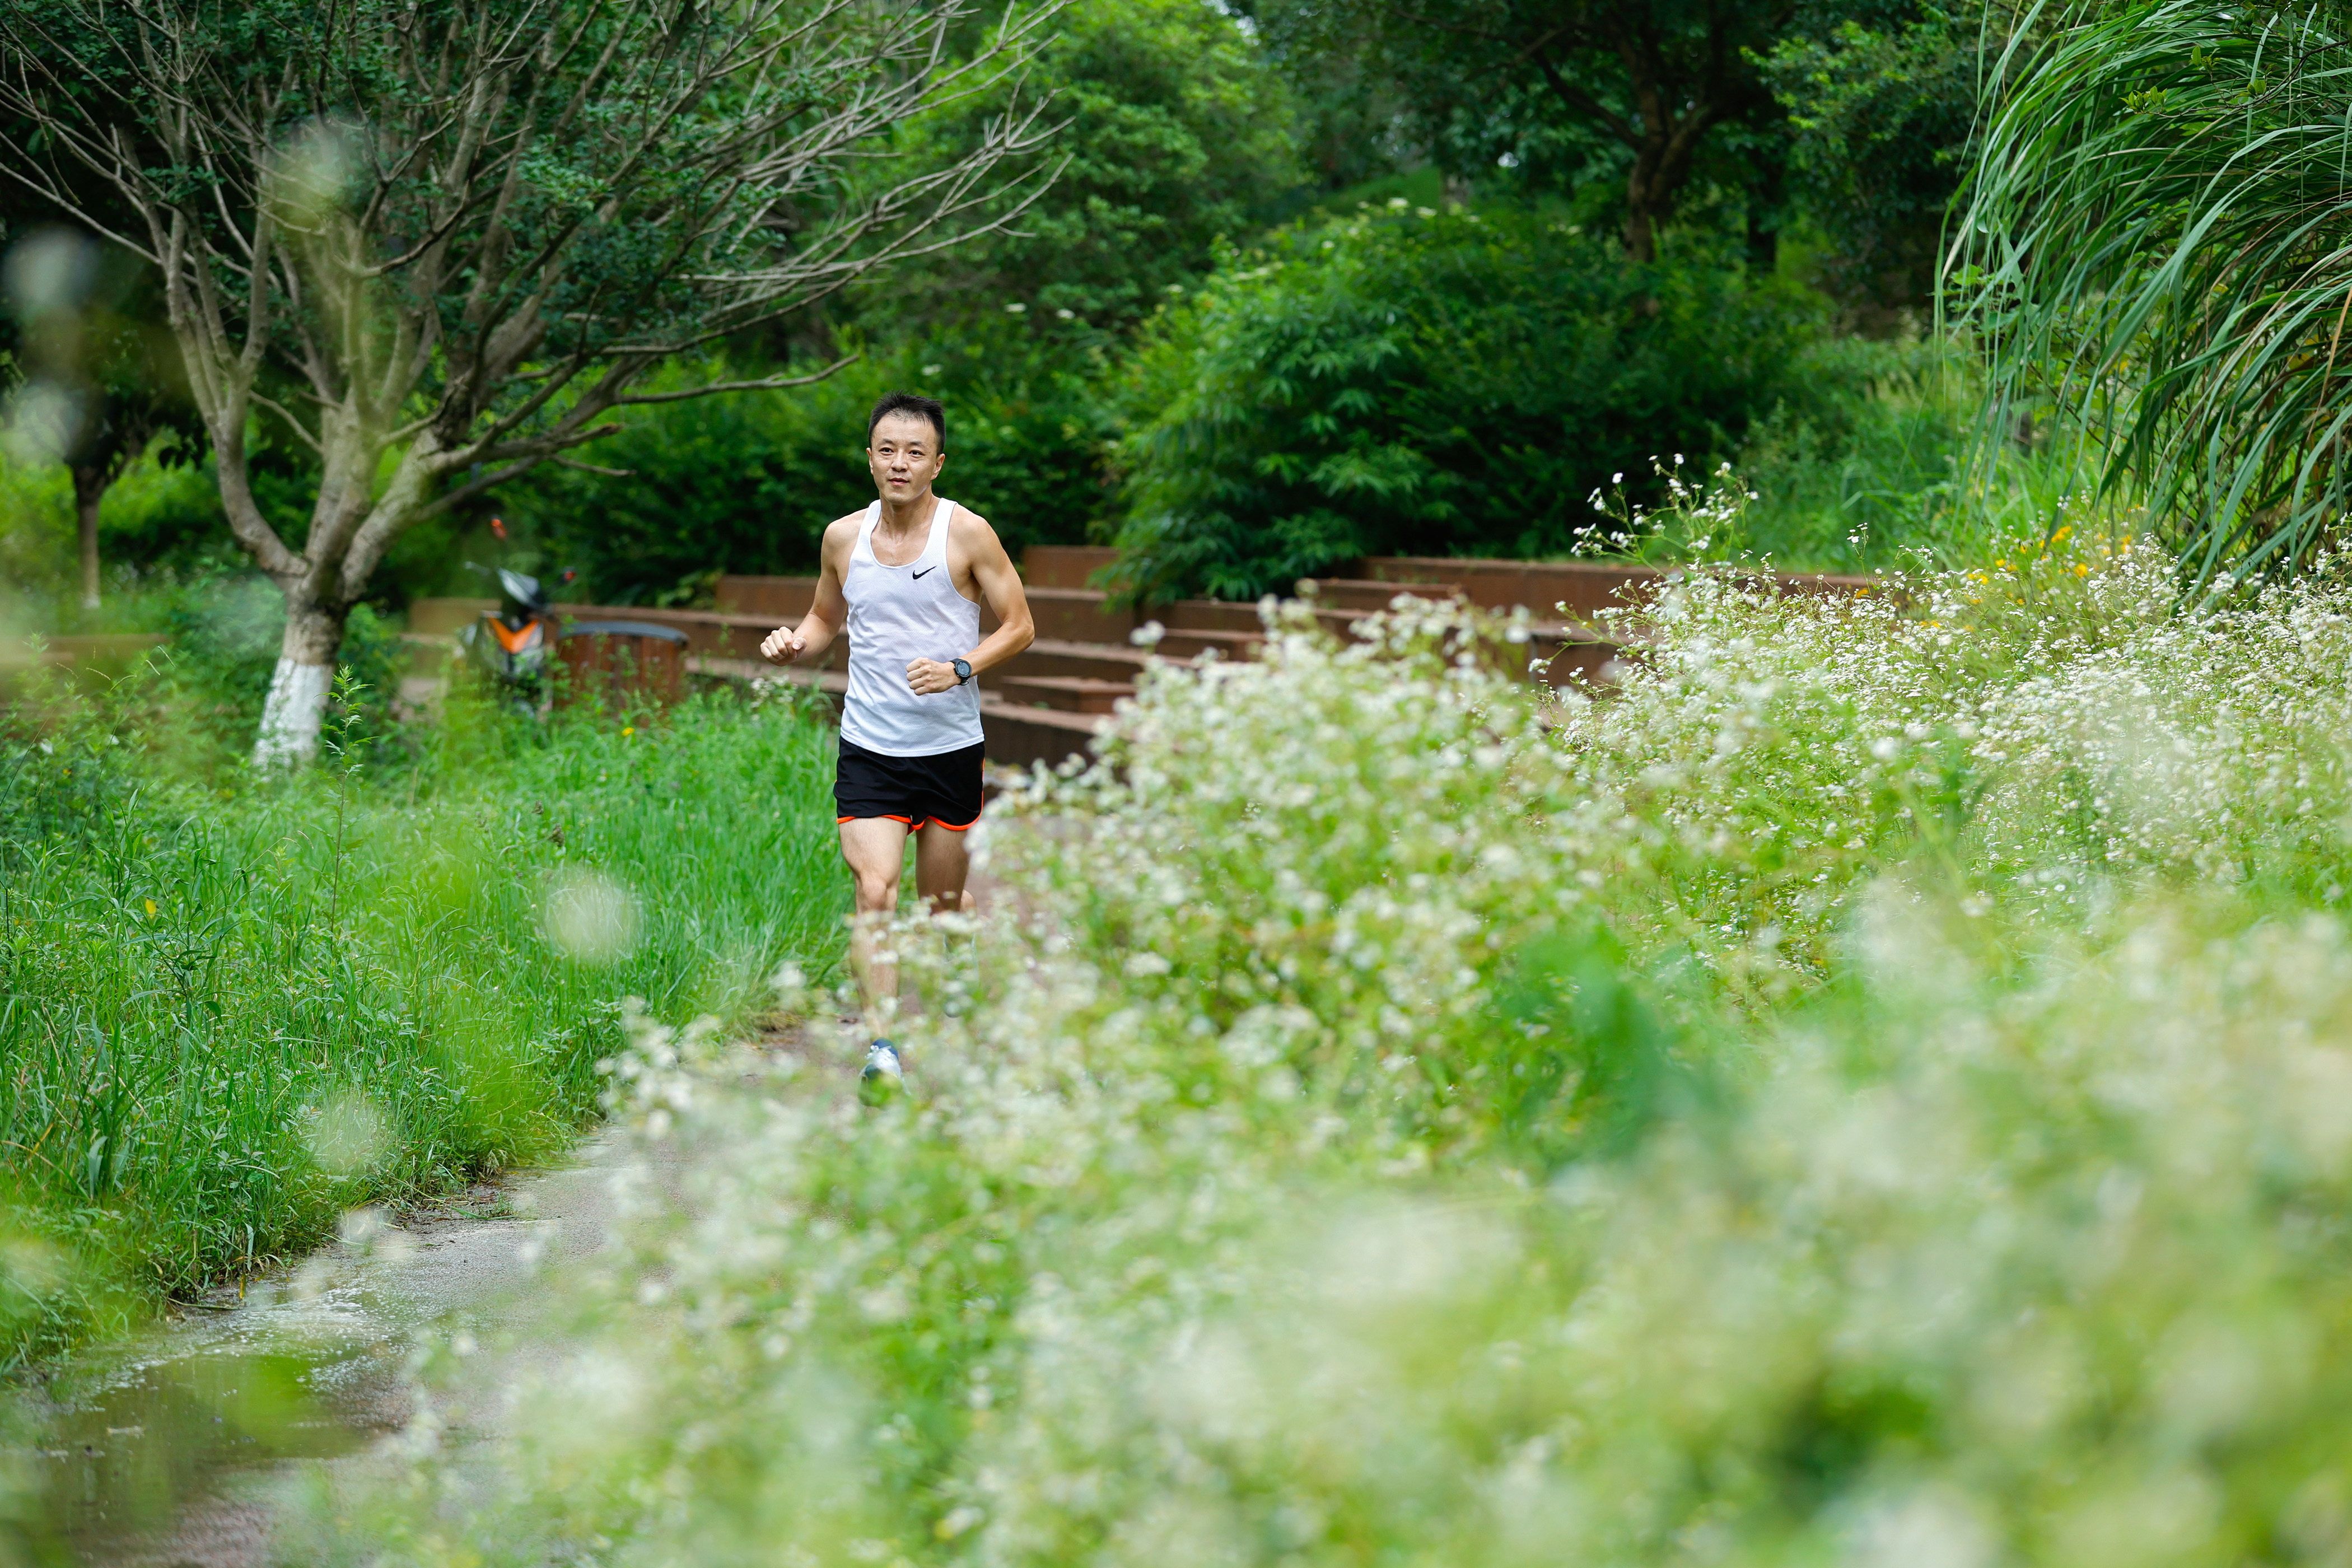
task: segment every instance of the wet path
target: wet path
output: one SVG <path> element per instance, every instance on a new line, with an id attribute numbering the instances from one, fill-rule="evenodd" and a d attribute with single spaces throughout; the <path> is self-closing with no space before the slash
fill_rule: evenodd
<path id="1" fill-rule="evenodd" d="M 629 1188 L 659 1178 L 628 1141 L 611 1131 L 584 1143 L 573 1166 L 523 1174 L 392 1225 L 362 1213 L 340 1241 L 293 1269 L 190 1308 L 132 1342 L 70 1360 L 15 1397 L 26 1441 L 4 1458 L 38 1496 L 37 1524 L 13 1544 L 0 1522 L 0 1564 L 117 1564 L 144 1568 L 253 1568 L 268 1561 L 274 1493 L 306 1463 L 360 1456 L 411 1418 L 408 1360 L 415 1330 L 436 1324 L 509 1342 L 529 1339 L 533 1282 L 548 1268 L 586 1257 L 604 1244 Z M 496 1423 L 495 1400 L 477 1401 L 482 1409 L 442 1411 L 460 1439 L 488 1435 Z"/>

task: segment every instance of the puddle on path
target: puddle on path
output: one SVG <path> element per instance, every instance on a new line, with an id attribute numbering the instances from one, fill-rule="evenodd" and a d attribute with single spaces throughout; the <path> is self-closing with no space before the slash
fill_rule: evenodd
<path id="1" fill-rule="evenodd" d="M 342 1286 L 309 1301 L 254 1300 L 213 1321 L 199 1313 L 142 1337 L 138 1345 L 57 1367 L 40 1387 L 21 1395 L 32 1445 L 20 1471 L 38 1500 L 37 1563 L 205 1563 L 241 1560 L 178 1538 L 196 1515 L 211 1516 L 199 1534 L 227 1537 L 258 1557 L 266 1530 L 236 1485 L 290 1460 L 340 1458 L 404 1421 L 404 1337 L 366 1308 L 355 1288 Z"/>
<path id="2" fill-rule="evenodd" d="M 294 1269 L 190 1307 L 133 1341 L 49 1367 L 43 1380 L 6 1390 L 8 1443 L 0 1462 L 37 1500 L 33 1521 L 13 1527 L 0 1516 L 0 1568 L 256 1568 L 266 1561 L 274 1489 L 299 1463 L 352 1456 L 405 1425 L 411 1412 L 407 1366 L 415 1330 L 453 1316 L 510 1327 L 527 1311 L 523 1289 L 547 1260 L 583 1255 L 604 1243 L 614 1209 L 614 1176 L 643 1170 L 626 1142 L 610 1133 L 589 1142 L 576 1167 L 531 1173 L 327 1248 Z"/>

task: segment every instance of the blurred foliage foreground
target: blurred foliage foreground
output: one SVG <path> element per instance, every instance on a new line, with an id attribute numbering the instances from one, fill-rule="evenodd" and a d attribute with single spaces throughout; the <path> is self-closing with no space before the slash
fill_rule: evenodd
<path id="1" fill-rule="evenodd" d="M 711 1073 L 759 1070 L 656 1028 L 625 1058 L 614 1103 L 701 1154 L 692 1205 L 571 1287 L 580 1338 L 520 1390 L 510 1448 L 452 1470 L 420 1427 L 405 1482 L 320 1502 L 304 1562 L 1525 1563 L 1665 1562 L 2126 1564 L 2341 1560 L 2352 1547 L 2352 1472 L 2340 1439 L 2352 1283 L 2343 1216 L 2352 1170 L 2352 937 L 2339 913 L 2351 812 L 2352 591 L 2336 573 L 2223 615 L 2168 616 L 2170 563 L 2127 542 L 2064 532 L 1982 572 L 1915 578 L 1893 599 L 1774 600 L 1700 574 L 1666 603 L 1655 647 L 1612 700 L 1550 706 L 1455 651 L 1450 611 L 1400 611 L 1378 650 L 1291 629 L 1257 662 L 1152 677 L 1097 766 L 1047 778 L 992 816 L 985 850 L 1026 911 L 948 942 L 908 931 L 937 1005 L 899 1024 L 920 1094 L 875 1112 L 770 1066 L 764 1088 L 713 1094 Z"/>
<path id="2" fill-rule="evenodd" d="M 100 691 L 36 684 L 0 713 L 0 1366 L 127 1321 L 166 1293 L 183 1298 L 318 1245 L 352 1205 L 411 1200 L 562 1149 L 595 1110 L 595 1060 L 622 1045 L 622 999 L 636 995 L 657 1016 L 743 1017 L 784 958 L 822 969 L 838 948 L 842 906 L 823 793 L 830 781 L 830 732 L 804 710 L 698 700 L 667 716 L 582 714 L 542 731 L 458 689 L 438 730 L 362 742 L 371 705 L 345 676 L 333 764 L 278 786 L 194 769 L 218 758 L 205 731 L 218 708 L 252 712 L 184 663 L 150 668 Z"/>

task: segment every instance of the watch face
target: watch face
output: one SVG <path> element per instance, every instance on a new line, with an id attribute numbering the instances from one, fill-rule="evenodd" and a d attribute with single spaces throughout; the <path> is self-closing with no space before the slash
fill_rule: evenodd
<path id="1" fill-rule="evenodd" d="M 951 666 L 960 681 L 969 680 L 972 674 L 969 662 L 960 658 L 952 661 Z"/>

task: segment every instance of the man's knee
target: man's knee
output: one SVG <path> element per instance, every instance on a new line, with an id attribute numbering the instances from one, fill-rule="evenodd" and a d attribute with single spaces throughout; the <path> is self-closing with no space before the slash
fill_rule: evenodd
<path id="1" fill-rule="evenodd" d="M 855 878 L 857 910 L 860 914 L 888 912 L 896 909 L 898 890 L 898 878 L 865 872 L 857 872 Z"/>

